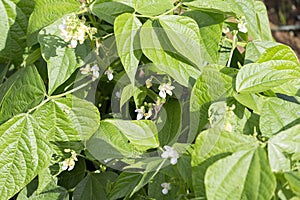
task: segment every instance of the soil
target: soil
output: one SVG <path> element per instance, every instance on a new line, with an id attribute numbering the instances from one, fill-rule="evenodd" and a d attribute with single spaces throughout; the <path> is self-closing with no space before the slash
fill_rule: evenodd
<path id="1" fill-rule="evenodd" d="M 281 43 L 285 44 L 289 46 L 294 50 L 300 60 L 300 0 L 263 0 L 267 8 L 271 27 L 273 36 L 275 40 Z"/>

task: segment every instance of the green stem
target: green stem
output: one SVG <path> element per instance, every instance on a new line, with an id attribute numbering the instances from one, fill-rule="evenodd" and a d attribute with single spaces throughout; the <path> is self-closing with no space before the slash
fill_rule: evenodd
<path id="1" fill-rule="evenodd" d="M 51 96 L 47 96 L 46 94 L 44 95 L 48 97 L 40 103 L 40 104 L 29 110 L 28 111 L 27 113 L 30 113 L 36 110 L 48 102 L 54 99 L 60 98 L 67 95 L 72 93 L 85 87 L 92 82 L 94 81 L 91 80 L 75 88 L 73 88 L 73 89 L 66 92 L 62 93 L 58 95 Z"/>
<path id="2" fill-rule="evenodd" d="M 243 42 L 237 42 L 237 46 L 246 47 L 247 43 Z M 232 40 L 228 38 L 224 38 L 224 40 L 229 42 L 232 43 L 233 43 L 233 40 Z"/>
<path id="3" fill-rule="evenodd" d="M 51 96 L 48 98 L 53 99 L 54 99 L 62 97 L 72 93 L 85 87 L 94 81 L 91 80 L 75 88 L 73 88 L 73 89 L 66 92 L 62 93 L 58 95 Z"/>

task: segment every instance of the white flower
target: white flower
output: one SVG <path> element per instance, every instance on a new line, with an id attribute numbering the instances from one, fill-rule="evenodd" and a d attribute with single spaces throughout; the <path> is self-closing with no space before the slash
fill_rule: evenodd
<path id="1" fill-rule="evenodd" d="M 90 70 L 92 73 L 92 80 L 95 81 L 98 77 L 99 79 L 99 67 L 96 65 L 94 65 Z"/>
<path id="2" fill-rule="evenodd" d="M 239 22 L 238 27 L 238 28 L 240 32 L 247 33 L 248 31 L 245 25 L 246 24 L 240 24 Z"/>
<path id="3" fill-rule="evenodd" d="M 65 42 L 70 42 L 70 45 L 67 46 L 70 48 L 76 48 L 76 46 L 78 45 L 78 41 L 81 44 L 83 44 L 87 34 L 91 35 L 95 34 L 95 32 L 93 28 L 88 27 L 84 24 L 85 22 L 85 18 L 79 19 L 76 14 L 73 13 L 62 20 L 62 25 L 61 23 L 58 27 L 61 33 L 61 35 Z"/>
<path id="4" fill-rule="evenodd" d="M 110 68 L 108 68 L 105 72 L 104 74 L 107 75 L 108 80 L 111 81 L 113 78 L 113 70 Z"/>
<path id="5" fill-rule="evenodd" d="M 80 69 L 82 75 L 83 74 L 88 74 L 89 73 L 91 69 L 90 70 L 90 66 L 88 63 L 86 66 Z"/>
<path id="6" fill-rule="evenodd" d="M 176 88 L 169 83 L 164 83 L 160 85 L 158 89 L 160 90 L 159 95 L 160 97 L 164 99 L 166 98 L 166 94 L 169 94 L 171 97 L 172 93 L 172 90 Z"/>
<path id="7" fill-rule="evenodd" d="M 163 187 L 162 192 L 162 193 L 166 195 L 167 193 L 168 195 L 168 190 L 170 190 L 171 189 L 170 184 L 171 183 L 165 183 L 167 182 L 161 184 L 161 187 Z"/>
<path id="8" fill-rule="evenodd" d="M 248 31 L 246 27 L 246 20 L 244 16 L 243 15 L 240 19 L 239 21 L 238 19 L 238 28 L 240 32 L 247 33 Z"/>
<path id="9" fill-rule="evenodd" d="M 152 86 L 152 79 L 150 78 L 146 80 L 145 83 L 147 88 L 151 88 Z"/>
<path id="10" fill-rule="evenodd" d="M 78 44 L 77 40 L 72 39 L 71 42 L 70 47 L 72 48 L 76 48 L 77 44 Z"/>
<path id="11" fill-rule="evenodd" d="M 171 147 L 166 145 L 166 146 L 163 147 L 165 151 L 161 154 L 161 157 L 165 159 L 166 159 L 170 158 L 170 162 L 173 166 L 174 165 L 177 163 L 177 158 L 178 160 L 179 156 L 178 152 Z"/>
<path id="12" fill-rule="evenodd" d="M 66 159 L 62 162 L 62 170 L 66 170 L 71 171 L 73 168 L 74 170 L 75 165 L 75 161 L 78 161 L 76 152 L 72 150 L 68 149 L 63 150 L 67 153 L 71 152 L 71 157 Z"/>
<path id="13" fill-rule="evenodd" d="M 137 120 L 141 120 L 144 116 L 145 112 L 143 105 L 141 108 L 135 110 L 136 113 L 137 111 Z"/>

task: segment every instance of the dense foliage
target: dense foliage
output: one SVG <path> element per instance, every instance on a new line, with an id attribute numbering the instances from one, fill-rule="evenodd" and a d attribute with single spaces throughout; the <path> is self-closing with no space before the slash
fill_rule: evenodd
<path id="1" fill-rule="evenodd" d="M 0 199 L 121 199 L 263 199 L 298 199 L 300 195 L 300 100 L 299 96 L 300 82 L 300 64 L 293 51 L 288 47 L 273 41 L 264 4 L 260 1 L 250 0 L 213 0 L 209 1 L 141 0 L 0 0 L 0 9 Z"/>

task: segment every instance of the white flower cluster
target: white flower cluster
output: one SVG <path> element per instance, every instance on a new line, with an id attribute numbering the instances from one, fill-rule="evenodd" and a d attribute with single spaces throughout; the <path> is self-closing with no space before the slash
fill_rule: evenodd
<path id="1" fill-rule="evenodd" d="M 167 183 L 165 182 L 161 184 L 161 187 L 163 187 L 162 192 L 164 195 L 168 194 L 168 192 L 171 188 L 170 183 Z"/>
<path id="2" fill-rule="evenodd" d="M 135 112 L 137 112 L 137 120 L 140 120 L 144 118 L 145 116 L 145 119 L 149 119 L 152 116 L 153 112 L 153 104 L 151 103 L 147 104 L 147 103 L 144 104 L 148 106 L 148 111 L 146 114 L 145 107 L 146 106 L 141 106 L 141 107 L 136 109 Z"/>
<path id="3" fill-rule="evenodd" d="M 99 74 L 100 76 L 99 71 L 100 70 L 99 67 L 96 65 L 95 65 L 90 68 L 90 66 L 88 63 L 86 66 L 80 69 L 82 75 L 83 74 L 87 74 L 91 72 L 92 72 L 92 80 L 95 81 L 98 77 L 99 79 Z"/>
<path id="4" fill-rule="evenodd" d="M 166 145 L 166 146 L 163 147 L 165 151 L 161 154 L 161 156 L 163 159 L 167 159 L 170 158 L 170 162 L 173 166 L 174 165 L 176 164 L 179 157 L 179 155 L 177 151 L 171 147 Z"/>
<path id="5" fill-rule="evenodd" d="M 68 149 L 63 150 L 67 153 L 71 153 L 71 157 L 66 159 L 62 162 L 62 170 L 66 170 L 70 171 L 74 169 L 75 165 L 75 161 L 78 161 L 76 152 L 72 150 Z"/>
<path id="6" fill-rule="evenodd" d="M 89 27 L 84 24 L 85 23 L 85 19 L 83 18 L 81 21 L 74 13 L 70 15 L 63 19 L 63 23 L 59 25 L 59 29 L 61 32 L 62 37 L 63 37 L 65 42 L 70 42 L 69 48 L 74 48 L 77 46 L 78 42 L 81 44 L 84 42 L 86 34 L 92 35 L 96 33 L 97 30 L 94 28 Z"/>
<path id="7" fill-rule="evenodd" d="M 158 89 L 160 90 L 159 95 L 161 98 L 165 99 L 167 94 L 170 94 L 168 95 L 172 96 L 172 90 L 176 88 L 170 84 L 172 83 L 164 83 L 160 85 Z"/>

